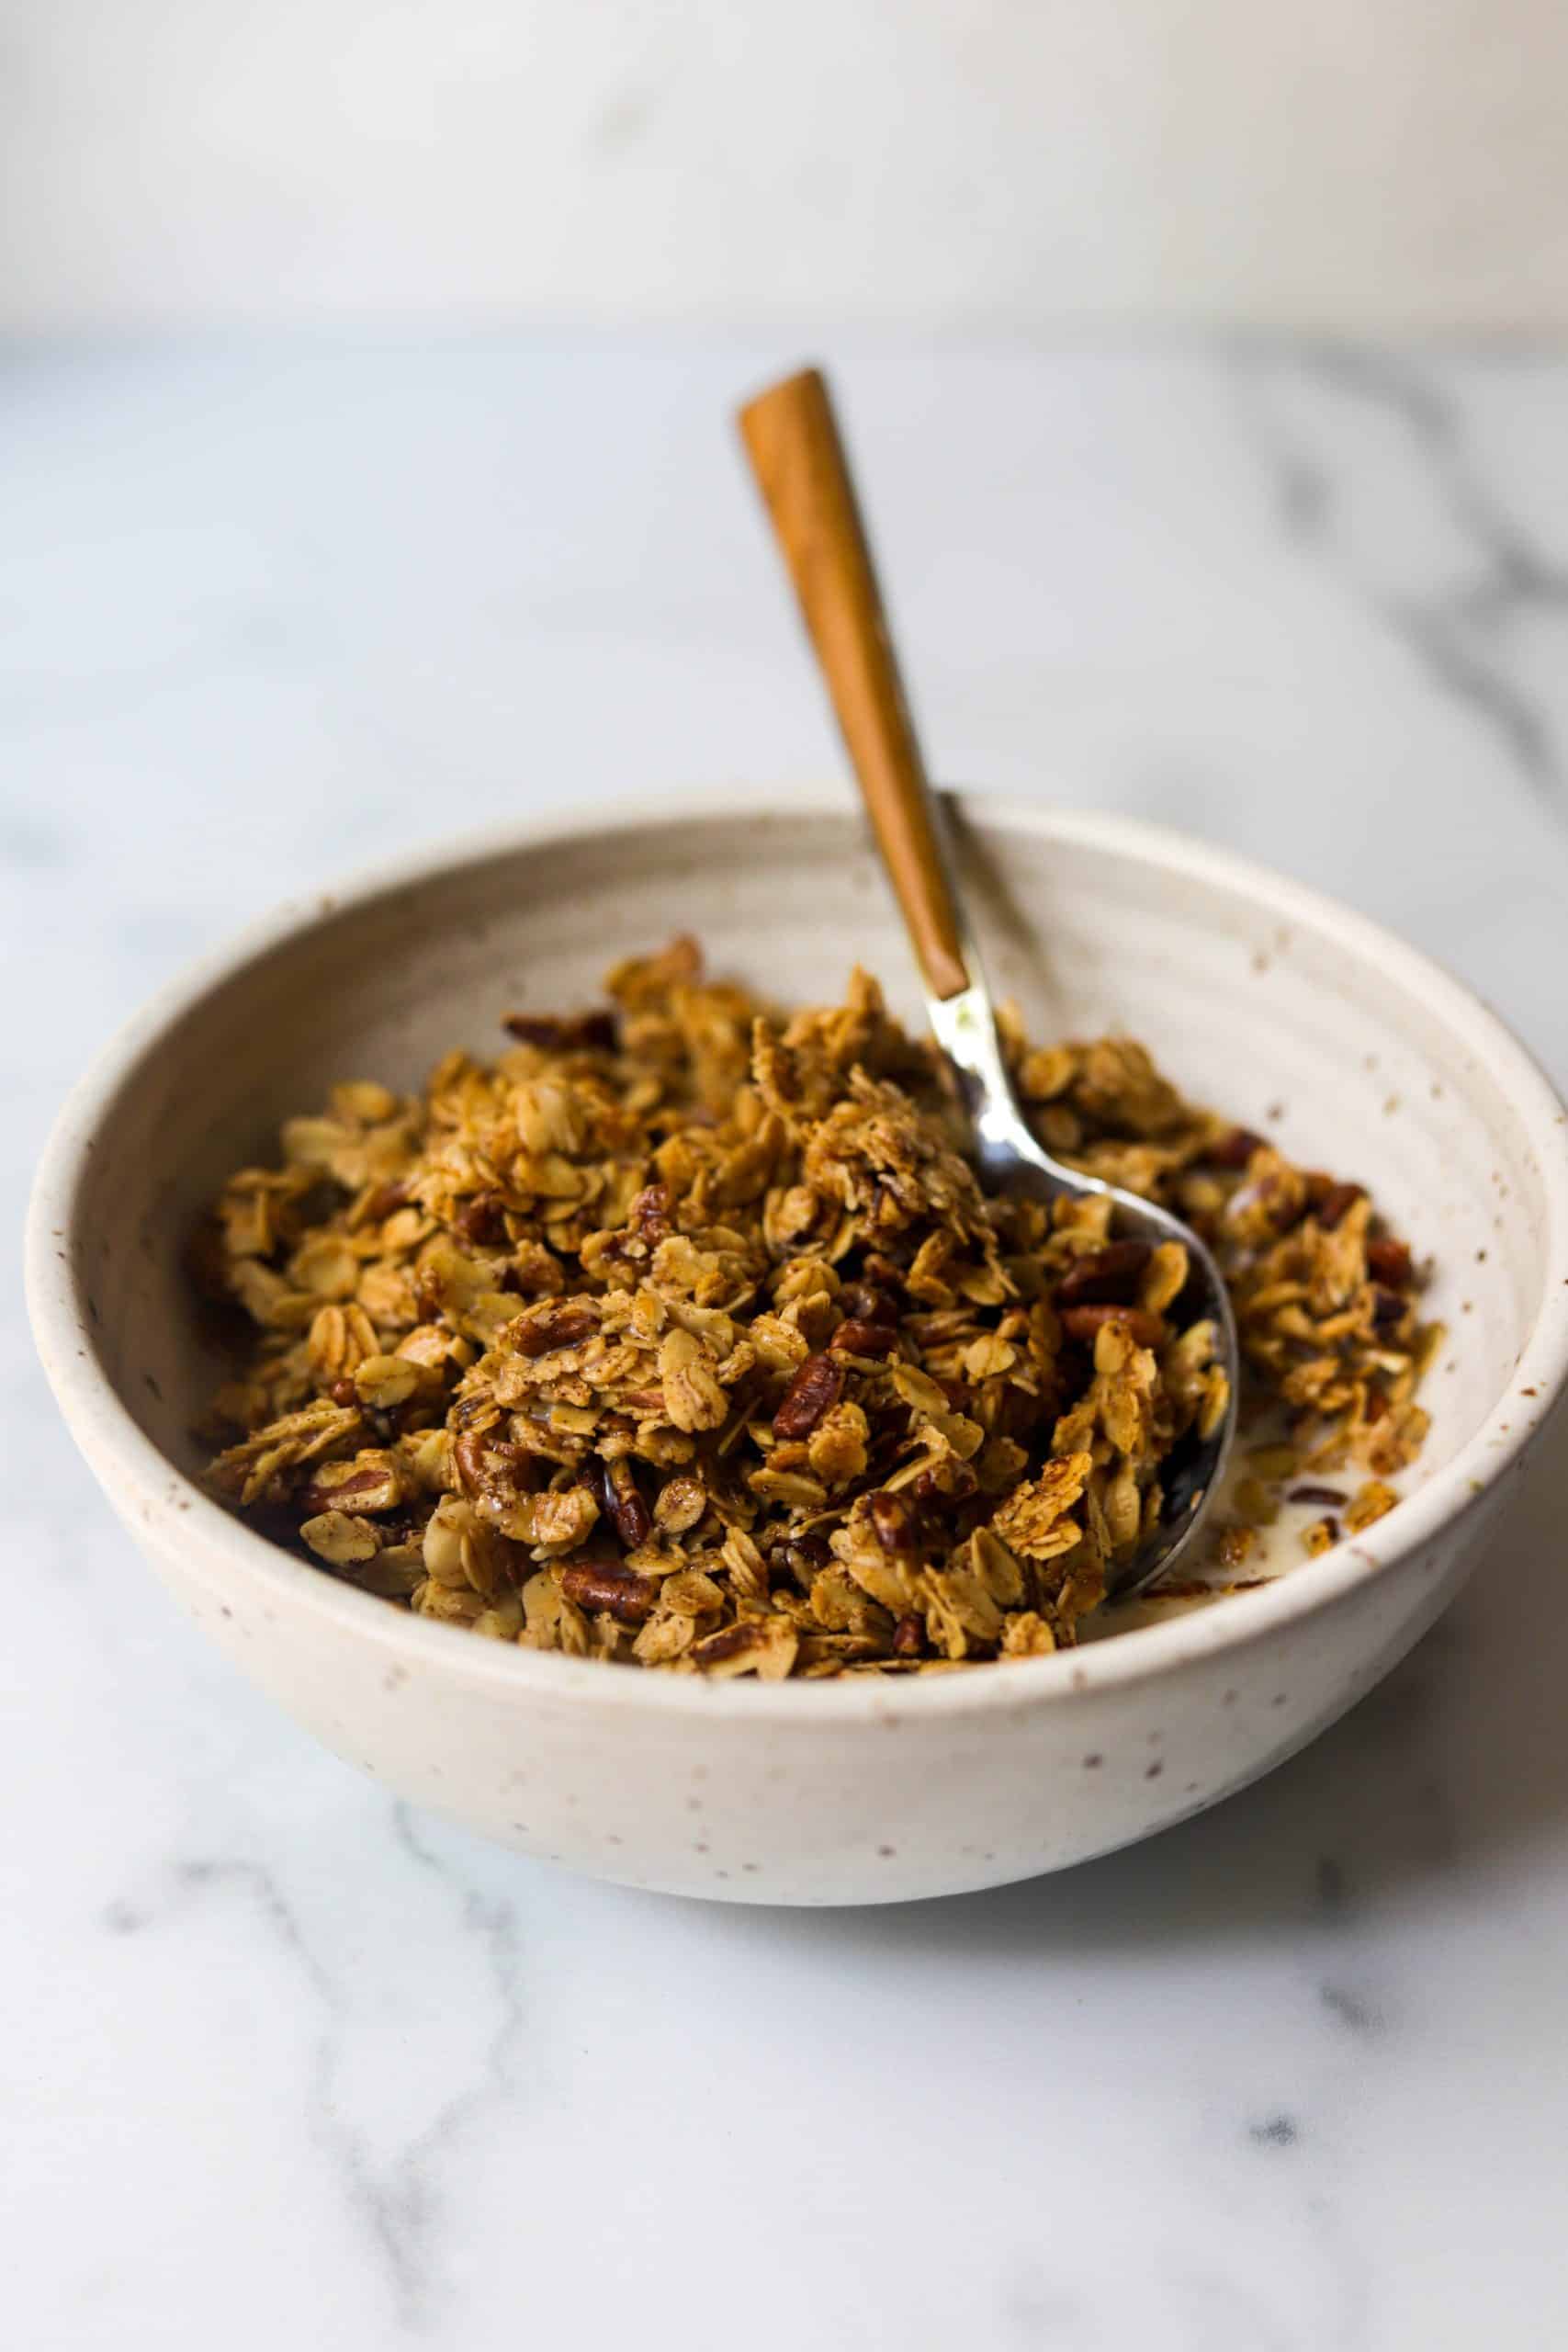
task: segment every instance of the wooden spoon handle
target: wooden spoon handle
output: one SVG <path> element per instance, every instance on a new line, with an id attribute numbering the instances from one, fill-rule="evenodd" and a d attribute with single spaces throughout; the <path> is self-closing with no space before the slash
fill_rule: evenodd
<path id="1" fill-rule="evenodd" d="M 948 999 L 969 987 L 963 936 L 942 844 L 942 828 L 905 696 L 868 543 L 826 383 L 820 372 L 808 368 L 769 388 L 739 411 L 739 429 L 775 529 L 865 803 L 931 995 Z"/>

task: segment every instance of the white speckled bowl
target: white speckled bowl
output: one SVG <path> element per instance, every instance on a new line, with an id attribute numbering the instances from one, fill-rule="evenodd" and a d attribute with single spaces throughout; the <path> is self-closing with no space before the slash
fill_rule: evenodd
<path id="1" fill-rule="evenodd" d="M 409 1085 L 454 1041 L 489 1047 L 503 1010 L 586 1000 L 611 955 L 690 928 L 713 960 L 786 1000 L 831 996 L 855 958 L 880 971 L 906 1012 L 918 1012 L 898 923 L 842 793 L 682 801 L 656 818 L 623 808 L 536 825 L 413 862 L 269 922 L 164 994 L 113 1046 L 65 1107 L 39 1177 L 28 1244 L 31 1313 L 47 1373 L 82 1449 L 142 1551 L 243 1669 L 334 1748 L 399 1791 L 522 1850 L 641 1885 L 731 1899 L 829 1905 L 934 1895 L 1042 1873 L 1150 1834 L 1253 1780 L 1325 1727 L 1385 1673 L 1447 1603 L 1470 1566 L 1568 1364 L 1568 1164 L 1562 1108 L 1523 1050 L 1469 993 L 1390 935 L 1283 880 L 1194 843 L 1123 822 L 1001 802 L 965 802 L 968 878 L 994 978 L 1048 1035 L 1124 1026 L 1148 1040 L 1177 1080 L 1314 1162 L 1357 1173 L 1438 1270 L 1430 1300 L 1452 1336 L 1428 1383 L 1435 1427 L 1417 1490 L 1373 1530 L 1261 1590 L 1069 1654 L 948 1677 L 806 1685 L 705 1682 L 533 1655 L 400 1613 L 281 1552 L 208 1502 L 193 1483 L 187 1427 L 214 1382 L 180 1271 L 190 1215 L 232 1164 L 268 1153 L 277 1120 L 347 1074 Z"/>

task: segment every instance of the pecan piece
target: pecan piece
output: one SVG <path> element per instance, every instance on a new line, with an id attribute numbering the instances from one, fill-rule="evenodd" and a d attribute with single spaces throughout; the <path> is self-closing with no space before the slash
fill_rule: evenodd
<path id="1" fill-rule="evenodd" d="M 653 1523 L 649 1509 L 637 1485 L 635 1471 L 630 1461 L 623 1457 L 602 1464 L 601 1475 L 604 1511 L 627 1551 L 634 1551 L 649 1540 Z"/>
<path id="2" fill-rule="evenodd" d="M 367 1221 L 383 1221 L 410 1202 L 411 1195 L 406 1185 L 400 1182 L 389 1182 L 377 1186 L 365 1202 L 363 1215 Z"/>
<path id="3" fill-rule="evenodd" d="M 889 1554 L 908 1555 L 915 1551 L 919 1524 L 918 1512 L 903 1494 L 884 1490 L 871 1495 L 868 1506 L 873 1530 L 881 1547 Z"/>
<path id="4" fill-rule="evenodd" d="M 1337 1228 L 1356 1201 L 1363 1196 L 1363 1187 L 1348 1182 L 1333 1183 L 1316 1204 L 1317 1222 L 1323 1230 L 1331 1231 Z"/>
<path id="5" fill-rule="evenodd" d="M 804 1593 L 808 1591 L 815 1577 L 830 1563 L 832 1556 L 829 1544 L 821 1537 L 808 1533 L 796 1538 L 784 1541 L 775 1545 L 769 1558 L 770 1575 L 774 1577 L 791 1577 Z"/>
<path id="6" fill-rule="evenodd" d="M 507 1337 L 519 1352 L 531 1359 L 559 1350 L 576 1346 L 598 1330 L 598 1311 L 587 1303 L 551 1300 L 518 1317 L 508 1329 Z"/>
<path id="7" fill-rule="evenodd" d="M 897 1619 L 893 1632 L 892 1645 L 895 1657 L 918 1657 L 925 1647 L 925 1629 L 922 1618 L 913 1613 L 907 1613 Z"/>
<path id="8" fill-rule="evenodd" d="M 1140 1279 L 1153 1252 L 1150 1243 L 1130 1239 L 1111 1243 L 1073 1261 L 1056 1286 L 1055 1297 L 1059 1307 L 1103 1303 L 1134 1306 Z"/>
<path id="9" fill-rule="evenodd" d="M 1374 1283 L 1372 1295 L 1372 1319 L 1375 1331 L 1382 1335 L 1393 1331 L 1404 1318 L 1409 1310 L 1410 1301 L 1403 1293 L 1384 1287 L 1382 1283 Z"/>
<path id="10" fill-rule="evenodd" d="M 1069 1306 L 1062 1312 L 1061 1321 L 1069 1338 L 1091 1344 L 1100 1329 L 1109 1321 L 1122 1323 L 1136 1345 L 1152 1348 L 1161 1343 L 1166 1332 L 1161 1318 L 1138 1308 L 1103 1304 Z"/>
<path id="11" fill-rule="evenodd" d="M 858 1282 L 847 1285 L 840 1292 L 838 1302 L 847 1318 L 880 1329 L 895 1329 L 900 1318 L 900 1308 L 886 1291 L 867 1282 Z"/>
<path id="12" fill-rule="evenodd" d="M 478 1193 L 464 1201 L 453 1214 L 454 1229 L 467 1241 L 479 1247 L 500 1247 L 508 1240 L 503 1198 L 499 1192 L 492 1190 Z"/>
<path id="13" fill-rule="evenodd" d="M 897 1334 L 894 1329 L 851 1317 L 839 1326 L 829 1343 L 832 1351 L 869 1358 L 880 1358 L 892 1353 L 897 1346 Z"/>
<path id="14" fill-rule="evenodd" d="M 1372 1239 L 1367 1244 L 1366 1256 L 1369 1272 L 1375 1283 L 1395 1290 L 1406 1286 L 1411 1279 L 1413 1269 L 1410 1250 L 1403 1241 L 1386 1238 Z"/>
<path id="15" fill-rule="evenodd" d="M 759 1633 L 753 1621 L 742 1621 L 722 1628 L 694 1645 L 690 1653 L 694 1663 L 705 1668 L 748 1653 L 759 1645 Z"/>
<path id="16" fill-rule="evenodd" d="M 808 1435 L 839 1400 L 844 1387 L 844 1369 L 826 1354 L 818 1353 L 809 1356 L 796 1373 L 789 1389 L 773 1414 L 773 1427 L 776 1436 L 788 1440 L 799 1440 Z"/>
<path id="17" fill-rule="evenodd" d="M 530 1460 L 522 1448 L 502 1437 L 493 1427 L 483 1430 L 467 1430 L 457 1438 L 452 1448 L 453 1463 L 460 1489 L 470 1495 L 518 1495 L 522 1489 L 524 1465 Z"/>
<path id="18" fill-rule="evenodd" d="M 1255 1151 L 1263 1146 L 1264 1138 L 1245 1127 L 1236 1126 L 1210 1149 L 1208 1156 L 1212 1164 L 1226 1169 L 1245 1170 Z"/>
<path id="19" fill-rule="evenodd" d="M 609 1011 L 593 1011 L 571 1016 L 513 1014 L 506 1016 L 503 1025 L 517 1040 L 549 1053 L 591 1049 L 614 1052 L 618 1046 L 618 1028 L 615 1014 Z"/>
<path id="20" fill-rule="evenodd" d="M 668 1238 L 671 1231 L 671 1215 L 672 1204 L 671 1191 L 665 1184 L 657 1182 L 642 1188 L 634 1197 L 628 1209 L 628 1224 L 651 1249 Z"/>
<path id="21" fill-rule="evenodd" d="M 328 1463 L 318 1465 L 311 1479 L 299 1488 L 293 1498 L 295 1510 L 306 1518 L 334 1510 L 361 1513 L 389 1510 L 397 1507 L 402 1496 L 396 1461 L 386 1453 L 350 1464 Z"/>
<path id="22" fill-rule="evenodd" d="M 931 1468 L 920 1470 L 909 1485 L 908 1493 L 917 1504 L 955 1504 L 972 1498 L 978 1489 L 978 1477 L 968 1463 L 951 1455 L 944 1460 L 940 1475 Z M 1032 1400 L 1028 1400 L 1030 1411 L 1033 1410 Z"/>
<path id="23" fill-rule="evenodd" d="M 639 1624 L 649 1616 L 659 1596 L 659 1580 L 643 1577 L 621 1566 L 600 1563 L 580 1563 L 561 1569 L 559 1582 L 562 1594 L 585 1611 L 607 1612 L 624 1624 Z"/>

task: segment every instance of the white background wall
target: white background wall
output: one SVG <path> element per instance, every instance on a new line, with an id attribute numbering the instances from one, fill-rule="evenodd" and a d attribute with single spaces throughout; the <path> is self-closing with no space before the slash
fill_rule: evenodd
<path id="1" fill-rule="evenodd" d="M 1083 317 L 1152 316 L 1345 325 L 1568 325 L 1565 0 L 0 0 L 0 325 L 369 316 L 448 320 L 851 317 L 1030 330 Z"/>

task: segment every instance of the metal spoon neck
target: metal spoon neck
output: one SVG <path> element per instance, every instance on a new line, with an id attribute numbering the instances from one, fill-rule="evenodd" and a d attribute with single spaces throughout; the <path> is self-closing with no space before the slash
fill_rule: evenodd
<path id="1" fill-rule="evenodd" d="M 972 950 L 966 958 L 971 982 L 963 991 L 946 998 L 927 995 L 927 1007 L 932 1031 L 958 1080 L 971 1124 L 982 1177 L 989 1189 L 1002 1183 L 1021 1161 L 1065 1190 L 1085 1190 L 1083 1181 L 1052 1159 L 1032 1135 L 1004 1058 L 989 989 Z"/>

